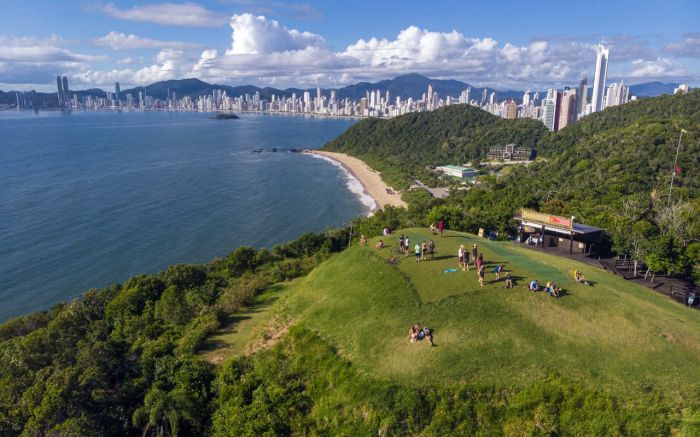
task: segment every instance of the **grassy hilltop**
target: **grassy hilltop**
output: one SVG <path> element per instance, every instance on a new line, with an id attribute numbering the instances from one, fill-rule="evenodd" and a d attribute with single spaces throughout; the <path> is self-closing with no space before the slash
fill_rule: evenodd
<path id="1" fill-rule="evenodd" d="M 698 408 L 700 389 L 697 378 L 700 371 L 700 320 L 695 312 L 649 290 L 588 265 L 501 242 L 490 241 L 459 232 L 447 232 L 442 239 L 422 229 L 409 229 L 402 231 L 414 242 L 433 238 L 437 245 L 436 260 L 416 263 L 412 254 L 395 266 L 385 262 L 395 254 L 398 234 L 384 239 L 388 246 L 377 254 L 372 245 L 354 247 L 330 258 L 307 276 L 276 289 L 273 304 L 269 293 L 264 294 L 256 310 L 243 316 L 231 333 L 214 335 L 216 351 L 206 350 L 205 356 L 251 356 L 225 365 L 220 376 L 242 382 L 275 374 L 273 381 L 259 382 L 255 391 L 266 392 L 287 384 L 302 384 L 301 392 L 276 391 L 276 403 L 296 393 L 312 404 L 308 410 L 287 412 L 302 415 L 326 432 L 394 430 L 393 421 L 406 421 L 404 432 L 437 435 L 445 432 L 527 434 L 612 434 L 657 435 L 691 428 L 693 408 Z M 241 393 L 225 400 L 213 426 L 221 434 L 230 426 L 241 426 L 253 433 L 266 428 L 247 423 L 254 413 L 239 414 L 233 406 L 242 403 L 259 412 L 260 405 L 248 404 Z M 488 265 L 485 286 L 480 288 L 475 271 L 443 272 L 455 266 L 459 243 L 469 248 L 476 242 Z M 530 293 L 525 286 L 533 278 L 556 281 L 566 293 L 558 300 L 543 293 Z M 435 348 L 424 341 L 413 344 L 406 339 L 409 326 L 416 321 L 434 328 Z M 506 290 L 491 271 L 497 262 L 513 272 L 515 288 Z M 572 274 L 574 268 L 583 271 L 594 286 L 575 283 Z M 273 349 L 260 352 L 261 341 Z M 683 424 L 681 411 L 689 415 Z M 329 416 L 337 419 L 324 425 Z"/>

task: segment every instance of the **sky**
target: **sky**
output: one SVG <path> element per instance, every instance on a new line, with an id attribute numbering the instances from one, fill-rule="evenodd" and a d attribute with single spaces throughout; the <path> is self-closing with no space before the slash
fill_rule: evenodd
<path id="1" fill-rule="evenodd" d="M 0 90 L 54 90 L 56 75 L 67 75 L 71 89 L 112 88 L 117 80 L 123 88 L 165 80 L 195 77 L 211 83 L 279 87 L 342 86 L 361 81 L 376 81 L 410 73 L 420 73 L 430 77 L 462 80 L 476 86 L 488 86 L 499 89 L 540 89 L 572 85 L 585 76 L 592 80 L 597 44 L 611 46 L 607 78 L 632 84 L 657 80 L 700 85 L 700 0 L 579 1 L 575 2 L 541 0 L 459 1 L 379 0 L 331 1 L 236 0 L 150 1 L 118 0 L 0 0 Z"/>

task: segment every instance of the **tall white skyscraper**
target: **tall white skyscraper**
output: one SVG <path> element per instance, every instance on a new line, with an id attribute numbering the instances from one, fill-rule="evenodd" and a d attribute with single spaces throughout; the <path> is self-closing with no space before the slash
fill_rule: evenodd
<path id="1" fill-rule="evenodd" d="M 603 109 L 604 96 L 608 62 L 609 52 L 609 48 L 599 45 L 598 47 L 596 61 L 596 66 L 594 78 L 591 112 L 597 112 Z"/>

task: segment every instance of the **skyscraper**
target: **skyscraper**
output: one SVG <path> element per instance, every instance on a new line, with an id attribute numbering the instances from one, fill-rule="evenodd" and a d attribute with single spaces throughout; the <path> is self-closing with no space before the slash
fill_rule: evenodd
<path id="1" fill-rule="evenodd" d="M 599 45 L 597 50 L 596 65 L 593 88 L 592 103 L 591 112 L 597 112 L 603 109 L 603 102 L 607 72 L 609 52 L 609 48 Z"/>
<path id="2" fill-rule="evenodd" d="M 433 89 L 431 84 L 429 84 L 428 87 L 427 101 L 426 104 L 428 110 L 431 110 L 433 106 Z"/>
<path id="3" fill-rule="evenodd" d="M 561 97 L 560 110 L 558 118 L 558 123 L 557 130 L 563 129 L 565 127 L 571 122 L 575 120 L 576 97 L 576 89 L 568 89 L 567 87 Z"/>
<path id="4" fill-rule="evenodd" d="M 621 81 L 618 83 L 614 83 L 610 84 L 607 90 L 604 107 L 610 107 L 620 105 L 628 102 L 629 98 L 629 87 Z"/>
<path id="5" fill-rule="evenodd" d="M 553 88 L 548 91 L 547 97 L 545 101 L 544 118 L 544 123 L 547 128 L 551 131 L 557 131 L 559 127 L 558 123 L 559 119 L 561 93 Z"/>
<path id="6" fill-rule="evenodd" d="M 57 76 L 56 80 L 57 84 L 57 90 L 58 106 L 63 108 L 65 100 L 65 95 L 63 89 L 61 76 Z"/>
<path id="7" fill-rule="evenodd" d="M 575 116 L 578 117 L 585 115 L 585 113 L 587 102 L 587 78 L 583 78 L 579 84 L 577 95 L 576 113 Z"/>
<path id="8" fill-rule="evenodd" d="M 64 103 L 70 101 L 69 90 L 67 78 L 66 76 L 62 76 L 62 84 L 64 99 Z"/>
<path id="9" fill-rule="evenodd" d="M 517 118 L 517 104 L 514 99 L 511 99 L 505 104 L 504 109 L 503 118 L 509 119 L 513 119 Z"/>

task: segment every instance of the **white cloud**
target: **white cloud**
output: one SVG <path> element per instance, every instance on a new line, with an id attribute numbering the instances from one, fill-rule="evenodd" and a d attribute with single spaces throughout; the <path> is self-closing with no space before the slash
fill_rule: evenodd
<path id="1" fill-rule="evenodd" d="M 199 44 L 176 41 L 167 41 L 141 37 L 134 34 L 128 34 L 112 31 L 106 35 L 92 40 L 91 43 L 94 45 L 109 48 L 113 50 L 135 49 L 144 48 L 154 48 L 163 49 L 167 48 L 176 49 L 186 49 L 199 47 Z"/>
<path id="2" fill-rule="evenodd" d="M 99 86 L 108 85 L 116 81 L 126 85 L 147 84 L 160 81 L 187 77 L 191 77 L 190 66 L 194 60 L 192 56 L 181 50 L 165 49 L 158 52 L 155 58 L 155 63 L 137 70 L 132 68 L 118 69 L 113 69 L 108 71 L 100 70 L 87 70 L 73 76 L 79 81 L 90 86 L 101 85 Z"/>
<path id="3" fill-rule="evenodd" d="M 118 63 L 116 64 L 125 65 L 132 64 L 134 61 L 135 60 L 131 57 L 127 57 L 116 61 Z"/>
<path id="4" fill-rule="evenodd" d="M 218 27 L 224 25 L 228 21 L 228 17 L 224 14 L 209 10 L 199 4 L 187 2 L 188 3 L 159 3 L 141 6 L 137 6 L 127 9 L 120 9 L 111 2 L 99 8 L 112 17 L 124 20 L 146 22 L 174 26 L 197 27 Z"/>
<path id="5" fill-rule="evenodd" d="M 683 41 L 671 43 L 665 47 L 665 51 L 671 54 L 682 57 L 693 57 L 700 58 L 700 33 L 687 33 L 683 35 Z"/>
<path id="6" fill-rule="evenodd" d="M 254 16 L 250 14 L 232 15 L 229 23 L 233 31 L 231 48 L 225 54 L 234 55 L 262 54 L 298 50 L 302 50 L 308 47 L 319 47 L 325 45 L 324 39 L 319 35 L 308 32 L 302 32 L 282 26 L 275 20 L 270 20 L 263 16 Z"/>
<path id="7" fill-rule="evenodd" d="M 667 58 L 658 58 L 654 60 L 646 60 L 640 59 L 632 62 L 632 70 L 628 75 L 629 77 L 638 78 L 652 78 L 675 77 L 684 76 L 686 73 L 684 68 L 680 65 L 671 61 Z"/>
<path id="8" fill-rule="evenodd" d="M 73 43 L 56 35 L 43 39 L 31 37 L 10 38 L 0 35 L 0 82 L 7 83 L 25 83 L 43 84 L 48 83 L 55 79 L 56 75 L 73 73 L 91 62 L 105 60 L 106 56 L 99 56 L 78 53 L 59 46 Z"/>

